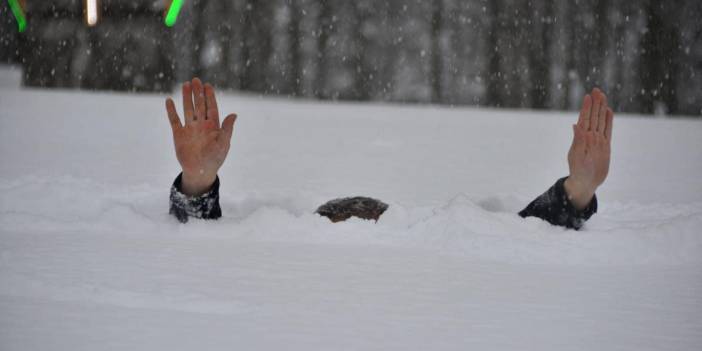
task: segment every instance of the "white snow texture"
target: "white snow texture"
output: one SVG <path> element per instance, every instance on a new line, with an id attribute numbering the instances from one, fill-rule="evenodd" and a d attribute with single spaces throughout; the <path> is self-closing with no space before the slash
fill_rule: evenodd
<path id="1" fill-rule="evenodd" d="M 16 72 L 3 68 L 0 79 L 0 350 L 649 350 L 702 350 L 702 121 L 689 119 L 654 119 L 628 115 L 616 115 L 611 175 L 599 192 L 600 210 L 581 231 L 565 230 L 535 218 L 522 219 L 515 214 L 567 172 L 566 155 L 575 112 L 533 112 L 461 108 L 304 102 L 220 93 L 220 111 L 239 113 L 230 155 L 220 174 L 223 218 L 217 221 L 192 220 L 184 226 L 168 215 L 168 189 L 179 170 L 164 109 L 165 96 L 20 89 Z M 378 223 L 354 219 L 336 225 L 312 212 L 330 198 L 359 195 L 375 197 L 391 205 Z"/>

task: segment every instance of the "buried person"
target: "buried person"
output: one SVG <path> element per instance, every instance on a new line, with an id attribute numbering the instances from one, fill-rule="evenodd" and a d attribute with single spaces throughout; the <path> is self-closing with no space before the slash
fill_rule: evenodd
<path id="1" fill-rule="evenodd" d="M 184 124 L 180 121 L 173 99 L 166 99 L 166 110 L 172 128 L 176 154 L 182 170 L 173 183 L 170 195 L 170 213 L 182 222 L 187 222 L 189 217 L 208 219 L 216 219 L 222 216 L 219 201 L 219 181 L 217 173 L 227 157 L 236 117 L 235 113 L 228 115 L 221 123 L 213 87 L 196 78 L 182 85 Z M 578 229 L 597 211 L 596 189 L 607 177 L 610 161 L 613 112 L 608 106 L 606 96 L 596 87 L 591 94 L 585 95 L 577 124 L 573 125 L 573 141 L 568 153 L 569 175 L 556 181 L 554 185 L 518 213 L 523 217 L 537 217 L 556 225 Z M 334 222 L 343 221 L 353 216 L 377 221 L 388 206 L 377 200 L 364 197 L 354 197 L 333 200 L 319 207 L 316 212 Z"/>

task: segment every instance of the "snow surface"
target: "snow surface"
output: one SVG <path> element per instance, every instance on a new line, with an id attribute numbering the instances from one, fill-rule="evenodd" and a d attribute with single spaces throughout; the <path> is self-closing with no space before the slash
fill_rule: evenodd
<path id="1" fill-rule="evenodd" d="M 167 214 L 169 186 L 179 171 L 163 106 L 164 96 L 18 89 L 18 73 L 4 68 L 0 78 L 0 350 L 187 350 L 191 349 L 378 350 L 701 350 L 702 340 L 702 120 L 617 116 L 611 176 L 598 193 L 601 211 L 579 232 L 554 227 L 536 218 L 520 219 L 515 213 L 567 172 L 566 158 L 574 112 L 532 112 L 461 108 L 300 102 L 231 94 L 220 97 L 220 109 L 239 113 L 231 154 L 221 171 L 223 219 L 216 221 L 193 221 L 183 226 Z M 377 197 L 391 206 L 378 223 L 358 220 L 335 224 L 312 213 L 317 206 L 331 198 L 358 195 Z"/>

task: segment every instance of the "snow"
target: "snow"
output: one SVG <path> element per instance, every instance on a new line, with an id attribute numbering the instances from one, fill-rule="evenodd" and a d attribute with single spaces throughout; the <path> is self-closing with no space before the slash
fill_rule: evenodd
<path id="1" fill-rule="evenodd" d="M 183 226 L 167 214 L 169 186 L 179 170 L 162 101 L 166 96 L 20 89 L 16 70 L 0 69 L 0 339 L 0 350 L 64 350 L 309 349 L 554 350 L 700 350 L 702 341 L 702 121 L 690 119 L 654 119 L 630 115 L 617 115 L 611 176 L 598 192 L 600 210 L 581 231 L 564 230 L 534 218 L 521 219 L 515 213 L 568 172 L 565 158 L 575 113 L 310 102 L 226 93 L 219 99 L 221 110 L 239 112 L 231 153 L 221 172 L 223 218 L 218 221 L 193 221 Z M 391 205 L 378 223 L 357 219 L 335 225 L 312 212 L 332 197 L 373 196 Z"/>

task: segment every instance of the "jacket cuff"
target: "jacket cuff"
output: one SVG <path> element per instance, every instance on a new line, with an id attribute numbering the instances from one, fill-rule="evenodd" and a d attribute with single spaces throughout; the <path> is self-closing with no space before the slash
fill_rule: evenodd
<path id="1" fill-rule="evenodd" d="M 563 226 L 567 228 L 579 229 L 597 210 L 597 199 L 595 195 L 590 203 L 582 210 L 577 210 L 571 202 L 564 187 L 564 183 L 567 177 L 560 179 L 544 193 L 531 202 L 526 208 L 519 212 L 520 217 L 538 217 L 554 225 Z"/>
<path id="2" fill-rule="evenodd" d="M 219 205 L 219 186 L 220 184 L 218 176 L 210 189 L 204 194 L 197 196 L 191 196 L 185 195 L 182 191 L 182 173 L 177 176 L 170 190 L 170 208 L 169 213 L 175 216 L 181 223 L 186 223 L 189 217 L 205 219 L 216 219 L 221 217 L 221 209 Z"/>
<path id="3" fill-rule="evenodd" d="M 589 204 L 583 210 L 577 210 L 572 203 L 565 189 L 564 185 L 565 181 L 568 177 L 564 177 L 559 179 L 554 186 L 555 193 L 558 200 L 563 206 L 562 210 L 568 214 L 569 227 L 579 229 L 591 216 L 597 212 L 598 202 L 595 193 Z"/>

